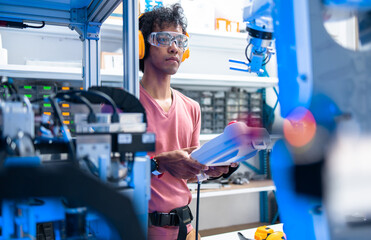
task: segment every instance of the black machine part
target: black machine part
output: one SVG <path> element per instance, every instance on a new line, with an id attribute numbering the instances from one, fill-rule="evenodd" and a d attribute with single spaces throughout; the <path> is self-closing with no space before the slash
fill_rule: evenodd
<path id="1" fill-rule="evenodd" d="M 145 240 L 146 237 L 135 213 L 133 204 L 129 198 L 120 193 L 112 187 L 89 175 L 70 163 L 50 163 L 35 167 L 14 167 L 2 168 L 0 171 L 0 200 L 5 199 L 19 199 L 33 197 L 54 197 L 61 196 L 76 203 L 93 209 L 102 214 L 117 232 L 121 239 L 131 240 L 132 239 Z M 105 196 L 103 197 L 93 197 L 91 196 Z"/>
<path id="2" fill-rule="evenodd" d="M 144 108 L 138 99 L 133 95 L 123 89 L 119 88 L 109 87 L 102 87 L 94 86 L 90 88 L 89 87 L 89 91 L 98 91 L 104 93 L 110 97 L 111 97 L 113 101 L 114 101 L 118 108 L 124 112 L 128 112 L 143 113 L 143 122 L 147 123 L 146 117 L 146 113 Z M 101 99 L 98 98 L 93 96 L 86 96 L 89 101 L 93 103 L 101 103 Z"/>

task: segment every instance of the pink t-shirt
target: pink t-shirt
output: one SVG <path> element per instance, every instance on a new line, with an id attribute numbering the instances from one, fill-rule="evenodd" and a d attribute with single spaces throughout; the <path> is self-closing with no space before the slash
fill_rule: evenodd
<path id="1" fill-rule="evenodd" d="M 160 153 L 184 148 L 194 146 L 199 146 L 199 137 L 201 121 L 200 110 L 199 104 L 195 101 L 185 96 L 176 90 L 172 89 L 173 99 L 170 109 L 166 113 L 159 105 L 146 91 L 141 85 L 140 88 L 140 100 L 146 111 L 147 121 L 148 127 L 146 131 L 156 133 L 156 149 L 155 153 L 149 153 L 149 155 L 155 155 Z M 151 198 L 149 202 L 149 212 L 163 212 L 167 213 L 176 208 L 188 205 L 191 201 L 192 197 L 187 185 L 186 180 L 176 178 L 167 172 L 159 177 L 152 175 L 151 180 Z M 177 239 L 178 231 L 179 227 L 173 226 L 162 227 L 150 226 L 148 232 L 148 240 L 173 240 Z M 189 231 L 193 229 L 190 223 L 187 227 Z"/>

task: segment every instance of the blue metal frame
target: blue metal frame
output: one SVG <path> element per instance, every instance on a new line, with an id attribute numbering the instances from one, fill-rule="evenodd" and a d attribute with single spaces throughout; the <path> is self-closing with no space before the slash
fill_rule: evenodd
<path id="1" fill-rule="evenodd" d="M 80 40 L 83 41 L 83 67 L 82 72 L 84 89 L 88 89 L 91 86 L 101 86 L 100 67 L 100 53 L 101 49 L 99 40 L 100 36 L 100 29 L 101 25 L 117 7 L 123 0 L 88 0 L 80 1 L 76 0 L 66 1 L 63 3 L 53 0 L 47 0 L 40 1 L 26 0 L 14 1 L 0 0 L 0 20 L 17 21 L 43 21 L 47 24 L 65 26 L 77 31 L 80 36 Z M 124 48 L 131 49 L 135 43 L 128 43 L 124 41 Z M 136 5 L 136 0 L 131 1 L 126 1 L 127 5 Z M 129 29 L 134 33 L 137 28 Z M 134 83 L 136 78 L 137 73 L 132 80 Z M 130 12 L 136 8 L 129 8 Z M 132 20 L 128 24 L 132 24 Z M 124 9 L 128 9 L 126 6 Z M 132 11 L 136 13 L 138 11 Z M 126 69 L 124 72 L 128 72 Z"/>
<path id="2" fill-rule="evenodd" d="M 83 44 L 83 68 L 82 73 L 84 81 L 83 85 L 86 90 L 89 86 L 101 85 L 100 74 L 100 28 L 102 23 L 106 20 L 123 0 L 67 0 L 62 2 L 57 0 L 19 0 L 15 1 L 9 0 L 0 0 L 0 20 L 17 21 L 42 21 L 50 25 L 67 26 L 71 29 L 77 31 Z M 124 87 L 130 92 L 139 98 L 138 72 L 139 68 L 138 49 L 138 37 L 137 0 L 123 1 L 124 40 L 123 43 L 124 57 Z M 0 239 L 9 239 L 14 231 L 14 222 L 29 230 L 30 235 L 36 236 L 36 223 L 42 219 L 46 221 L 55 221 L 64 218 L 64 211 L 59 199 L 47 199 L 48 204 L 43 207 L 31 207 L 27 206 L 27 219 L 15 216 L 12 210 L 16 203 L 13 201 L 3 201 L 2 210 L 2 215 L 0 218 L 0 225 L 2 229 L 2 235 Z M 146 153 L 136 153 L 133 180 L 133 189 L 125 191 L 122 194 L 132 194 L 133 199 L 135 199 L 134 203 L 144 230 L 147 232 L 148 222 L 148 201 L 150 197 L 150 163 Z M 99 222 L 100 232 L 107 230 L 94 214 L 89 214 L 88 220 Z M 109 235 L 105 234 L 103 236 L 107 237 Z"/>
<path id="3" fill-rule="evenodd" d="M 278 77 L 280 80 L 278 84 L 280 91 L 280 98 L 281 116 L 286 117 L 295 107 L 302 106 L 308 108 L 310 102 L 312 91 L 312 79 L 304 72 L 300 73 L 296 62 L 298 62 L 297 55 L 297 51 L 301 49 L 304 46 L 298 46 L 296 37 L 294 33 L 296 32 L 296 27 L 304 27 L 302 26 L 295 26 L 294 13 L 295 8 L 294 4 L 299 5 L 303 3 L 303 1 L 292 1 L 276 0 L 275 3 L 276 8 L 273 12 L 275 25 L 274 31 L 276 36 L 277 61 L 279 70 L 278 73 Z"/>

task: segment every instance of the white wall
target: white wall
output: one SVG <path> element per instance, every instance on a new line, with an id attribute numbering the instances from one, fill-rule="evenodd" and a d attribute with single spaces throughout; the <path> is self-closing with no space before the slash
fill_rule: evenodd
<path id="1" fill-rule="evenodd" d="M 201 198 L 200 201 L 199 226 L 199 230 L 211 229 L 216 228 L 250 223 L 259 222 L 260 220 L 259 193 L 248 193 L 244 194 L 232 195 L 227 196 L 213 197 Z M 195 227 L 196 209 L 196 203 L 197 199 L 193 198 L 190 207 L 194 216 L 194 221 L 192 222 L 192 226 Z"/>

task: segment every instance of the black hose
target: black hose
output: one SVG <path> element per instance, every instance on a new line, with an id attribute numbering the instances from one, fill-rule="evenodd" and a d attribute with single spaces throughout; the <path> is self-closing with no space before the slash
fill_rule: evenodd
<path id="1" fill-rule="evenodd" d="M 196 209 L 196 238 L 194 239 L 198 240 L 198 233 L 199 217 L 199 210 L 200 194 L 201 183 L 202 182 L 198 181 L 197 186 L 197 194 Z"/>

